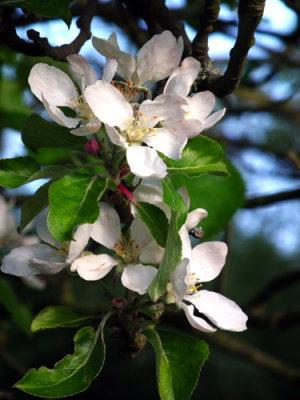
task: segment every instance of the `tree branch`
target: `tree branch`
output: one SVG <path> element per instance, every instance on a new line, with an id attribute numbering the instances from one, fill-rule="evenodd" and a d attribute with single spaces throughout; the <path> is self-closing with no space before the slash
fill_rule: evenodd
<path id="1" fill-rule="evenodd" d="M 213 70 L 212 76 L 207 76 L 203 77 L 204 81 L 201 81 L 201 75 L 200 77 L 199 86 L 202 90 L 203 86 L 212 91 L 217 97 L 223 97 L 233 92 L 238 87 L 249 50 L 254 43 L 254 33 L 262 17 L 264 8 L 265 0 L 240 0 L 238 10 L 239 23 L 238 24 L 238 32 L 235 44 L 230 53 L 230 59 L 224 75 L 216 78 L 214 70 Z"/>
<path id="2" fill-rule="evenodd" d="M 283 310 L 277 311 L 269 315 L 265 315 L 265 313 L 262 313 L 258 310 L 254 312 L 250 310 L 248 313 L 249 319 L 249 324 L 256 327 L 273 330 L 278 330 L 282 331 L 282 330 L 290 328 L 300 324 L 300 311 L 299 307 L 288 310 Z"/>
<path id="3" fill-rule="evenodd" d="M 48 56 L 54 59 L 64 61 L 68 55 L 78 53 L 83 44 L 91 37 L 90 26 L 92 19 L 96 12 L 97 0 L 90 0 L 83 15 L 77 20 L 77 25 L 80 30 L 79 34 L 71 43 L 60 46 L 51 46 L 49 43 L 47 38 L 41 38 L 39 32 L 32 29 L 27 31 L 28 38 L 34 42 L 30 43 L 22 39 L 17 35 L 16 30 L 10 15 L 7 10 L 5 10 L 6 18 L 3 18 L 3 22 L 0 28 L 0 44 L 5 44 L 13 50 L 20 53 L 33 56 Z M 12 11 L 8 9 L 10 13 Z"/>
<path id="4" fill-rule="evenodd" d="M 300 188 L 294 190 L 277 193 L 270 195 L 263 196 L 251 198 L 246 200 L 244 206 L 242 207 L 248 209 L 269 205 L 278 202 L 287 200 L 298 199 L 300 198 Z"/>

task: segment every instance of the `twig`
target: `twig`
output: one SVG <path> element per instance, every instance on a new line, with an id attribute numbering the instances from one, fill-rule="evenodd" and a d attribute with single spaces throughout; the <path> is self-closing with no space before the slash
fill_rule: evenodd
<path id="1" fill-rule="evenodd" d="M 264 312 L 263 314 L 258 310 L 253 312 L 253 311 L 248 312 L 249 320 L 249 324 L 250 324 L 256 327 L 273 330 L 279 330 L 281 331 L 296 326 L 300 324 L 300 308 L 296 308 L 291 310 L 279 311 L 275 312 L 271 314 L 266 315 Z"/>
<path id="2" fill-rule="evenodd" d="M 292 285 L 300 282 L 300 270 L 296 270 L 280 276 L 275 278 L 258 294 L 249 303 L 246 307 L 247 310 L 256 309 L 263 306 L 267 301 L 283 289 Z"/>
<path id="3" fill-rule="evenodd" d="M 28 38 L 34 42 L 30 43 L 20 38 L 17 34 L 11 18 L 10 11 L 5 10 L 5 18 L 3 18 L 3 22 L 0 28 L 0 43 L 7 45 L 13 50 L 27 55 L 36 56 L 48 56 L 54 59 L 64 61 L 68 55 L 78 53 L 83 44 L 91 37 L 90 26 L 92 19 L 96 12 L 97 0 L 90 0 L 83 15 L 77 20 L 77 25 L 80 30 L 79 35 L 69 44 L 65 44 L 61 46 L 51 46 L 49 43 L 47 38 L 41 38 L 39 32 L 32 29 L 28 30 L 27 33 Z"/>
<path id="4" fill-rule="evenodd" d="M 275 194 L 256 197 L 251 198 L 246 200 L 244 205 L 243 208 L 250 209 L 254 208 L 268 205 L 282 201 L 288 200 L 299 199 L 300 197 L 300 188 L 297 189 L 289 191 L 284 191 L 279 193 L 275 193 Z"/>

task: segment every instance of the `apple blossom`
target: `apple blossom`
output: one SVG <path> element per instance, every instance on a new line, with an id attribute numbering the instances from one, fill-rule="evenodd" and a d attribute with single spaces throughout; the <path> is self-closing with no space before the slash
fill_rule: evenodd
<path id="1" fill-rule="evenodd" d="M 28 80 L 32 92 L 43 104 L 50 118 L 57 123 L 72 129 L 71 133 L 80 136 L 88 135 L 95 132 L 100 128 L 101 123 L 95 116 L 86 102 L 84 96 L 84 89 L 88 86 L 95 83 L 97 79 L 93 71 L 85 59 L 81 56 L 75 54 L 67 57 L 70 73 L 79 86 L 81 95 L 67 74 L 55 67 L 42 63 L 38 63 L 31 69 Z M 76 117 L 68 117 L 59 107 L 67 107 L 76 112 Z M 106 76 L 110 81 L 116 69 L 112 66 L 111 73 L 106 73 Z"/>
<path id="2" fill-rule="evenodd" d="M 186 112 L 184 118 L 178 118 L 166 121 L 165 120 L 164 127 L 167 128 L 172 129 L 176 132 L 183 134 L 189 138 L 196 136 L 204 130 L 208 129 L 214 125 L 224 116 L 225 108 L 211 114 L 212 111 L 215 105 L 215 97 L 213 93 L 209 91 L 200 92 L 188 97 L 191 87 L 191 86 L 197 77 L 201 67 L 199 61 L 191 57 L 183 59 L 181 66 L 176 69 L 170 76 L 164 88 L 164 93 L 173 93 L 185 99 L 187 103 L 184 107 Z"/>
<path id="3" fill-rule="evenodd" d="M 137 87 L 156 82 L 168 77 L 179 64 L 183 50 L 183 42 L 182 38 L 176 39 L 174 35 L 169 31 L 165 31 L 160 34 L 154 35 L 149 41 L 144 44 L 135 57 L 120 50 L 117 42 L 116 33 L 111 34 L 108 40 L 98 38 L 94 36 L 92 40 L 94 48 L 108 60 L 117 60 L 117 73 L 128 82 L 132 82 Z"/>
<path id="4" fill-rule="evenodd" d="M 121 277 L 122 284 L 127 288 L 142 294 L 146 293 L 148 287 L 156 274 L 157 269 L 151 265 L 159 264 L 162 258 L 163 250 L 155 242 L 143 223 L 138 217 L 133 220 L 127 235 L 122 235 L 121 230 L 119 217 L 115 209 L 106 203 L 100 202 L 100 214 L 96 222 L 91 225 L 90 236 L 97 242 L 109 249 L 114 251 L 114 257 L 104 253 L 99 255 L 93 254 L 87 254 L 73 261 L 71 267 L 71 271 L 78 273 L 80 277 L 86 280 L 98 280 L 104 277 L 111 271 L 113 267 L 119 265 L 123 266 L 123 271 Z"/>
<path id="5" fill-rule="evenodd" d="M 1 271 L 8 274 L 24 277 L 30 277 L 40 273 L 49 274 L 56 274 L 66 267 L 70 261 L 66 260 L 72 260 L 79 256 L 87 242 L 80 240 L 79 235 L 75 236 L 73 241 L 61 243 L 57 241 L 52 237 L 47 228 L 46 221 L 48 210 L 46 209 L 38 215 L 35 222 L 37 233 L 40 239 L 47 244 L 41 243 L 37 243 L 14 248 L 9 254 L 4 257 L 2 262 Z"/>
<path id="6" fill-rule="evenodd" d="M 94 84 L 87 87 L 85 91 L 85 98 L 93 112 L 99 120 L 105 124 L 107 133 L 112 143 L 125 148 L 126 152 L 127 161 L 133 174 L 140 177 L 150 177 L 163 178 L 166 174 L 166 166 L 155 150 L 157 150 L 169 157 L 175 159 L 180 158 L 183 149 L 187 141 L 185 136 L 165 128 L 157 127 L 158 123 L 163 120 L 168 120 L 179 116 L 184 118 L 184 111 L 183 106 L 187 102 L 175 94 L 167 94 L 159 96 L 153 100 L 146 100 L 142 102 L 138 110 L 129 104 L 119 90 L 107 82 L 99 80 Z M 144 143 L 151 147 L 141 146 L 141 143 Z"/>
<path id="7" fill-rule="evenodd" d="M 10 212 L 10 207 L 8 203 L 6 201 L 3 196 L 0 195 L 0 243 L 2 246 L 10 242 L 15 242 L 18 236 L 18 234 L 16 230 L 16 225 L 15 220 L 13 216 Z"/>
<path id="8" fill-rule="evenodd" d="M 182 227 L 179 233 L 181 237 L 183 247 L 182 254 L 182 260 L 172 275 L 171 280 L 176 303 L 183 309 L 189 322 L 194 328 L 209 332 L 213 332 L 217 329 L 214 326 L 222 329 L 234 331 L 242 331 L 246 329 L 247 316 L 236 303 L 221 294 L 202 289 L 202 283 L 212 280 L 218 276 L 225 264 L 227 252 L 227 247 L 225 243 L 221 242 L 207 242 L 199 244 L 192 249 L 190 243 L 188 235 L 188 231 L 204 217 L 208 215 L 203 209 L 200 213 L 189 214 L 186 222 Z M 195 309 L 200 313 L 207 318 L 195 315 Z"/>

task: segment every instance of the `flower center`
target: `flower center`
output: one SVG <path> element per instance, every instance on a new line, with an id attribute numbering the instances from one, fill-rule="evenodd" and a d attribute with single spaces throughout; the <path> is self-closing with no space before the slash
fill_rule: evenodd
<path id="1" fill-rule="evenodd" d="M 125 82 L 121 81 L 111 81 L 111 85 L 117 88 L 120 92 L 126 99 L 126 100 L 130 102 L 130 100 L 134 98 L 137 94 L 137 91 L 134 82 L 128 81 L 126 80 Z"/>
<path id="2" fill-rule="evenodd" d="M 127 264 L 135 260 L 137 257 L 139 250 L 139 245 L 133 243 L 135 242 L 131 237 L 129 234 L 127 237 L 122 236 L 120 240 L 116 243 L 113 246 L 115 253 L 121 257 L 123 261 Z"/>
<path id="3" fill-rule="evenodd" d="M 126 138 L 128 142 L 140 142 L 145 135 L 150 133 L 154 135 L 156 135 L 157 131 L 157 128 L 148 128 L 147 125 L 147 118 L 143 117 L 141 112 L 137 111 L 136 111 L 134 116 L 129 120 L 125 121 L 125 129 L 122 133 Z M 153 116 L 153 118 L 157 118 L 157 116 Z"/>
<path id="4" fill-rule="evenodd" d="M 199 278 L 195 277 L 195 273 L 192 273 L 188 280 L 189 280 L 187 287 L 187 294 L 192 294 L 196 293 L 201 289 L 202 285 Z"/>
<path id="5" fill-rule="evenodd" d="M 84 99 L 82 93 L 81 96 L 78 92 L 78 88 L 76 88 L 77 96 L 76 98 L 70 98 L 69 105 L 84 122 L 87 122 L 96 118 L 94 114 L 87 103 Z"/>
<path id="6" fill-rule="evenodd" d="M 55 248 L 55 244 L 54 243 L 50 243 L 50 245 L 54 247 L 57 254 L 58 254 L 66 258 L 67 258 L 69 252 L 69 248 L 70 242 L 66 241 L 59 244 L 61 245 L 57 248 Z"/>

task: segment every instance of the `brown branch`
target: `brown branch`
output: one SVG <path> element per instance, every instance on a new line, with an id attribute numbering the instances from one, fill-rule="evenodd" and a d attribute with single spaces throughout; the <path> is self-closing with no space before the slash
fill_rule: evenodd
<path id="1" fill-rule="evenodd" d="M 300 282 L 300 270 L 296 270 L 298 271 L 293 271 L 275 278 L 259 293 L 249 303 L 246 307 L 247 310 L 254 312 L 254 309 L 259 309 L 269 300 L 280 291 L 284 289 L 289 286 Z"/>
<path id="2" fill-rule="evenodd" d="M 200 18 L 200 26 L 196 35 L 192 43 L 192 56 L 199 60 L 203 69 L 205 69 L 211 61 L 208 55 L 208 38 L 213 29 L 213 25 L 217 19 L 219 14 L 220 8 L 220 0 L 206 0 L 204 6 L 203 12 Z"/>
<path id="3" fill-rule="evenodd" d="M 47 38 L 41 38 L 39 33 L 32 29 L 27 31 L 28 38 L 34 42 L 32 43 L 28 42 L 20 38 L 17 34 L 10 15 L 5 11 L 6 15 L 0 28 L 0 44 L 5 44 L 13 50 L 20 53 L 33 56 L 48 56 L 54 59 L 64 61 L 68 55 L 78 53 L 83 44 L 91 37 L 90 26 L 93 16 L 95 15 L 97 2 L 96 0 L 90 0 L 83 15 L 77 20 L 77 25 L 80 30 L 79 34 L 71 43 L 60 46 L 51 46 L 49 43 Z"/>
<path id="4" fill-rule="evenodd" d="M 268 205 L 282 201 L 288 200 L 299 199 L 300 197 L 300 188 L 294 190 L 277 193 L 271 195 L 267 195 L 258 197 L 251 198 L 246 200 L 244 205 L 243 208 L 249 209 Z"/>
<path id="5" fill-rule="evenodd" d="M 141 2 L 140 0 L 124 0 L 123 2 L 126 6 L 130 14 L 137 17 L 144 19 L 148 27 L 149 33 L 152 35 L 158 33 L 160 33 L 164 30 L 169 30 L 177 37 L 182 36 L 184 42 L 185 50 L 186 54 L 191 54 L 191 44 L 185 32 L 183 23 L 178 20 L 173 12 L 166 7 L 163 0 L 145 0 Z"/>
<path id="6" fill-rule="evenodd" d="M 292 367 L 272 356 L 260 350 L 254 346 L 228 336 L 228 335 L 219 332 L 212 334 L 206 334 L 201 332 L 201 336 L 210 344 L 214 345 L 224 351 L 234 355 L 239 356 L 252 364 L 257 366 L 267 371 L 280 378 L 297 383 L 300 382 L 300 369 Z"/>
<path id="7" fill-rule="evenodd" d="M 223 97 L 233 92 L 238 87 L 249 50 L 254 43 L 254 33 L 262 17 L 264 8 L 265 0 L 240 0 L 238 10 L 239 23 L 238 24 L 238 32 L 235 44 L 230 53 L 230 59 L 224 75 L 216 78 L 214 70 L 212 67 L 212 77 L 206 76 L 204 78 L 204 82 L 199 80 L 199 87 L 202 88 L 204 83 L 205 88 L 211 90 L 217 97 Z"/>
<path id="8" fill-rule="evenodd" d="M 300 324 L 300 311 L 299 306 L 298 308 L 294 308 L 290 310 L 286 310 L 282 311 L 282 310 L 274 312 L 271 314 L 266 315 L 259 310 L 253 311 L 248 311 L 249 320 L 249 324 L 256 327 L 273 330 L 280 330 L 280 331 L 296 326 Z"/>

